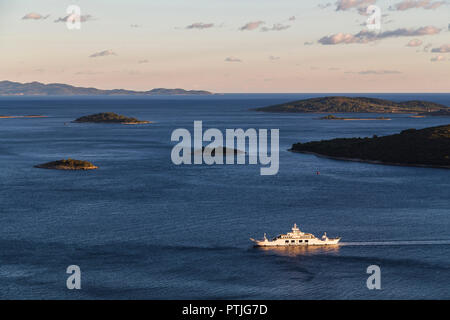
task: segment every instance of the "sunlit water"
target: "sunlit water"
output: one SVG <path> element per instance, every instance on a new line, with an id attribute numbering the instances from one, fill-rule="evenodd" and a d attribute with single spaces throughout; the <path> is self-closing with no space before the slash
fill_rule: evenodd
<path id="1" fill-rule="evenodd" d="M 393 121 L 317 121 L 317 115 L 257 113 L 247 109 L 314 96 L 310 95 L 227 95 L 207 97 L 168 97 L 136 98 L 114 97 L 82 98 L 0 98 L 0 115 L 42 114 L 49 117 L 29 119 L 0 119 L 0 298 L 16 298 L 187 299 L 191 298 L 210 299 L 365 299 L 450 298 L 450 170 L 389 166 L 331 160 L 286 151 L 294 142 L 341 137 L 383 135 L 395 133 L 407 128 L 419 128 L 450 123 L 450 118 L 413 118 L 403 115 L 392 115 Z M 275 176 L 259 176 L 259 166 L 242 165 L 226 166 L 174 166 L 170 159 L 172 131 L 176 128 L 192 129 L 194 120 L 202 120 L 205 128 L 280 128 L 280 173 Z M 342 237 L 342 245 L 324 248 L 255 249 L 248 238 L 261 238 L 265 232 L 271 237 L 288 231 L 296 222 L 301 229 L 319 236 L 326 231 L 329 235 Z M 155 123 L 136 126 L 69 123 L 79 116 L 106 111 L 116 112 Z M 36 164 L 68 157 L 87 160 L 99 166 L 99 170 L 86 172 L 65 172 L 32 168 Z M 66 267 L 73 264 L 79 265 L 82 272 L 82 290 L 66 290 Z M 425 99 L 450 105 L 450 94 L 442 95 L 371 95 L 394 100 Z M 382 291 L 368 290 L 366 268 L 371 265 L 379 265 L 382 273 Z"/>

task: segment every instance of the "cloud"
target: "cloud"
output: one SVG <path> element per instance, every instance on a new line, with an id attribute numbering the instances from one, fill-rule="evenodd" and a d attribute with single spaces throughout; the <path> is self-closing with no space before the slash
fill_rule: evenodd
<path id="1" fill-rule="evenodd" d="M 412 39 L 414 40 L 410 40 L 407 44 L 406 46 L 411 47 L 417 47 L 421 45 L 422 45 L 423 41 L 422 43 L 422 40 L 416 39 Z"/>
<path id="2" fill-rule="evenodd" d="M 186 29 L 206 29 L 214 27 L 214 24 L 212 23 L 202 23 L 198 22 L 200 23 L 194 23 L 186 27 Z"/>
<path id="3" fill-rule="evenodd" d="M 359 34 L 355 35 L 355 36 L 351 34 L 338 33 L 333 35 L 329 36 L 322 37 L 318 42 L 324 45 L 332 45 L 344 43 L 353 43 L 358 42 L 357 39 Z"/>
<path id="4" fill-rule="evenodd" d="M 261 28 L 262 33 L 263 32 L 276 31 L 280 31 L 285 30 L 291 27 L 290 25 L 285 25 L 277 23 L 278 24 L 274 24 L 271 28 L 265 27 Z"/>
<path id="5" fill-rule="evenodd" d="M 426 52 L 428 52 L 431 47 L 432 47 L 432 43 L 429 43 L 423 47 L 423 51 Z"/>
<path id="6" fill-rule="evenodd" d="M 434 48 L 430 51 L 432 52 L 439 53 L 450 53 L 450 44 L 448 45 L 442 45 L 442 46 L 438 48 Z"/>
<path id="7" fill-rule="evenodd" d="M 394 74 L 401 74 L 402 72 L 394 70 L 365 70 L 363 71 L 359 71 L 358 74 L 363 75 L 377 75 Z"/>
<path id="8" fill-rule="evenodd" d="M 375 0 L 338 0 L 336 3 L 336 11 L 344 11 L 356 8 L 360 13 L 363 12 L 365 13 L 367 7 L 373 4 L 377 1 Z"/>
<path id="9" fill-rule="evenodd" d="M 394 37 L 407 36 L 416 36 L 431 35 L 438 34 L 441 30 L 442 29 L 435 27 L 431 26 L 427 26 L 425 27 L 421 27 L 417 29 L 410 29 L 402 28 L 391 31 L 387 31 L 380 34 L 379 37 L 382 38 Z"/>
<path id="10" fill-rule="evenodd" d="M 149 60 L 145 59 L 144 60 L 140 60 L 139 59 L 138 64 L 142 64 L 149 63 Z"/>
<path id="11" fill-rule="evenodd" d="M 90 15 L 81 15 L 80 18 L 80 22 L 85 22 L 89 21 L 94 20 L 94 17 Z M 64 17 L 60 17 L 54 21 L 55 23 L 62 22 L 67 22 L 68 18 L 74 15 L 68 15 Z"/>
<path id="12" fill-rule="evenodd" d="M 102 74 L 102 72 L 86 71 L 78 71 L 80 72 L 76 72 L 75 75 L 93 75 Z"/>
<path id="13" fill-rule="evenodd" d="M 368 75 L 378 75 L 397 74 L 402 74 L 402 72 L 394 70 L 364 70 L 356 72 L 351 71 L 343 72 L 346 74 L 351 74 Z"/>
<path id="14" fill-rule="evenodd" d="M 142 26 L 138 24 L 131 24 L 130 27 L 133 28 L 139 28 Z"/>
<path id="15" fill-rule="evenodd" d="M 331 3 L 327 3 L 325 4 L 318 4 L 318 7 L 321 9 L 325 9 L 333 5 Z"/>
<path id="16" fill-rule="evenodd" d="M 434 57 L 429 60 L 432 62 L 439 62 L 444 61 L 446 60 L 444 56 L 440 55 L 435 57 Z"/>
<path id="17" fill-rule="evenodd" d="M 232 57 L 228 57 L 224 60 L 227 62 L 240 62 L 238 63 L 242 62 L 242 60 L 238 58 Z"/>
<path id="18" fill-rule="evenodd" d="M 431 26 L 426 26 L 415 29 L 411 29 L 401 28 L 389 31 L 386 31 L 381 33 L 377 33 L 365 30 L 353 35 L 351 34 L 339 33 L 329 36 L 323 37 L 317 41 L 324 45 L 348 44 L 355 43 L 366 43 L 383 39 L 388 38 L 411 36 L 419 36 L 432 35 L 440 33 L 441 29 Z"/>
<path id="19" fill-rule="evenodd" d="M 26 14 L 23 18 L 22 16 L 22 20 L 42 20 L 46 19 L 51 15 L 48 15 L 44 16 L 38 13 L 33 12 Z"/>
<path id="20" fill-rule="evenodd" d="M 313 45 L 315 43 L 312 41 L 307 41 L 305 42 L 304 43 L 305 46 Z"/>
<path id="21" fill-rule="evenodd" d="M 296 16 L 292 16 L 287 20 L 292 21 L 296 21 Z"/>
<path id="22" fill-rule="evenodd" d="M 277 56 L 269 56 L 269 60 L 274 61 L 280 60 L 281 58 Z"/>
<path id="23" fill-rule="evenodd" d="M 421 8 L 429 10 L 431 9 L 435 9 L 445 4 L 445 1 L 441 1 L 423 0 L 403 0 L 402 2 L 398 3 L 392 7 L 390 8 L 393 10 L 403 11 L 415 8 Z"/>
<path id="24" fill-rule="evenodd" d="M 98 57 L 102 57 L 114 55 L 114 56 L 117 55 L 116 53 L 111 50 L 105 50 L 103 51 L 97 52 L 89 56 L 89 57 L 93 58 Z"/>
<path id="25" fill-rule="evenodd" d="M 250 31 L 254 30 L 258 28 L 266 22 L 263 21 L 253 21 L 255 22 L 250 22 L 243 26 L 244 27 L 239 28 L 239 30 L 244 31 Z"/>

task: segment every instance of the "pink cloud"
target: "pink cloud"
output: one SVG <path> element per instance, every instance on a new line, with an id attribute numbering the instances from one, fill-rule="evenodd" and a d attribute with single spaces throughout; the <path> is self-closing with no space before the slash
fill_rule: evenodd
<path id="1" fill-rule="evenodd" d="M 255 22 L 250 22 L 245 25 L 239 29 L 242 31 L 250 31 L 254 30 L 258 28 L 266 22 L 262 21 L 253 21 Z"/>
<path id="2" fill-rule="evenodd" d="M 441 53 L 450 53 L 450 44 L 446 45 L 442 45 L 442 46 L 438 48 L 434 48 L 431 50 L 432 52 Z"/>
<path id="3" fill-rule="evenodd" d="M 440 55 L 435 57 L 434 57 L 429 60 L 432 62 L 439 62 L 444 61 L 446 60 L 444 56 Z"/>
<path id="4" fill-rule="evenodd" d="M 423 41 L 422 43 L 422 40 L 416 39 L 412 39 L 414 40 L 410 40 L 406 46 L 411 47 L 417 47 L 421 45 L 422 45 Z"/>
<path id="5" fill-rule="evenodd" d="M 432 2 L 431 0 L 405 0 L 396 4 L 394 7 L 396 10 L 403 11 L 410 9 L 417 8 L 421 8 L 429 10 L 431 9 L 435 9 L 445 4 L 445 1 L 436 1 Z"/>
<path id="6" fill-rule="evenodd" d="M 411 29 L 401 28 L 380 33 L 372 32 L 365 30 L 353 35 L 351 34 L 339 33 L 329 36 L 322 37 L 318 42 L 324 45 L 348 44 L 355 43 L 366 43 L 383 39 L 388 38 L 400 37 L 409 36 L 419 36 L 432 35 L 440 33 L 441 29 L 431 26 L 428 26 L 415 29 Z"/>

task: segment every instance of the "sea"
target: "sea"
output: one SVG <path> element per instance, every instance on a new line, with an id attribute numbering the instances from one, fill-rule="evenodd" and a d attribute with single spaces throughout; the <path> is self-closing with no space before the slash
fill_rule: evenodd
<path id="1" fill-rule="evenodd" d="M 318 114 L 292 114 L 256 112 L 251 109 L 325 94 L 226 94 L 208 96 L 0 97 L 0 116 L 42 115 L 46 118 L 0 118 L 0 299 L 358 299 L 450 299 L 450 169 L 392 166 L 334 160 L 287 151 L 293 143 L 342 137 L 367 137 L 393 134 L 409 128 L 420 128 L 449 124 L 450 119 L 443 117 L 413 118 L 404 114 L 390 115 L 391 121 L 318 121 Z M 171 151 L 176 142 L 171 141 L 171 133 L 180 127 L 193 131 L 194 121 L 202 121 L 204 128 L 279 129 L 280 161 L 278 175 L 260 175 L 260 165 L 174 165 L 171 159 Z M 253 247 L 250 238 L 274 237 L 290 230 L 295 222 L 303 232 L 342 238 L 341 245 L 334 247 L 259 249 Z M 100 112 L 113 112 L 153 122 L 145 125 L 83 124 L 70 122 L 79 117 Z M 98 171 L 65 171 L 37 169 L 35 165 L 64 158 L 87 160 L 98 166 Z M 400 101 L 411 100 L 427 100 L 450 106 L 450 94 L 339 94 L 350 96 L 366 96 Z M 79 266 L 81 289 L 68 289 L 68 266 Z M 379 289 L 369 289 L 370 266 L 379 266 Z"/>

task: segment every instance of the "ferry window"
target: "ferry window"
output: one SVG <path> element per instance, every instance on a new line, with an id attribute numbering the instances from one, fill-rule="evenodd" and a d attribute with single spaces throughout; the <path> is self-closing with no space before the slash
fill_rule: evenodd
<path id="1" fill-rule="evenodd" d="M 304 240 L 299 240 L 299 243 L 302 243 L 303 241 Z"/>
<path id="2" fill-rule="evenodd" d="M 291 243 L 295 243 L 295 240 L 291 240 Z"/>
<path id="3" fill-rule="evenodd" d="M 305 242 L 308 242 L 308 240 L 305 240 Z"/>
<path id="4" fill-rule="evenodd" d="M 285 243 L 289 243 L 289 240 L 286 240 Z"/>

